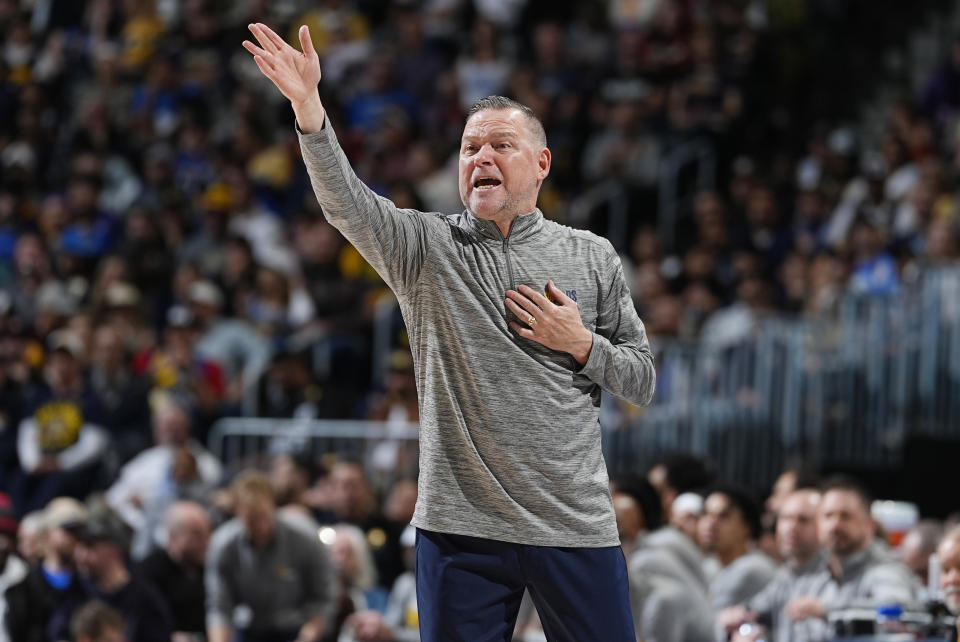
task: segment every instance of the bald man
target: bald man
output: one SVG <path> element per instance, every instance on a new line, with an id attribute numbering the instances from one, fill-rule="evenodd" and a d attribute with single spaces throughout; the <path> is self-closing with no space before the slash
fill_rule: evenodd
<path id="1" fill-rule="evenodd" d="M 206 509 L 198 503 L 189 501 L 177 501 L 170 506 L 164 516 L 165 543 L 163 548 L 156 550 L 144 559 L 140 567 L 142 576 L 157 587 L 173 615 L 175 631 L 182 634 L 205 634 L 205 609 L 204 564 L 212 527 L 211 521 Z"/>
<path id="2" fill-rule="evenodd" d="M 817 514 L 821 498 L 820 491 L 813 489 L 802 489 L 786 493 L 779 502 L 776 532 L 776 543 L 779 555 L 784 561 L 773 581 L 746 604 L 729 608 L 722 612 L 717 621 L 730 633 L 745 622 L 760 622 L 775 632 L 774 639 L 781 640 L 806 639 L 804 635 L 794 628 L 806 626 L 801 623 L 795 623 L 783 612 L 786 606 L 792 599 L 810 593 L 812 579 L 825 567 L 825 558 L 820 548 L 817 525 Z"/>

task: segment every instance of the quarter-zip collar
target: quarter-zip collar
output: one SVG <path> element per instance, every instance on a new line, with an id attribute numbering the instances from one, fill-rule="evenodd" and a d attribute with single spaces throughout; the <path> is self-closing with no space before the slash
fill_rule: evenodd
<path id="1" fill-rule="evenodd" d="M 530 213 L 517 216 L 512 223 L 509 234 L 506 238 L 511 244 L 523 241 L 537 234 L 543 228 L 543 214 L 537 207 Z M 485 219 L 480 219 L 467 210 L 464 211 L 471 228 L 478 236 L 502 242 L 505 238 L 497 225 L 493 220 Z"/>

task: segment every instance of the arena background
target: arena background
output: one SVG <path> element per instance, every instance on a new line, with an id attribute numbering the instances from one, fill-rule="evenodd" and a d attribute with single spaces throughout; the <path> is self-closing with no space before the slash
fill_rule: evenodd
<path id="1" fill-rule="evenodd" d="M 365 183 L 402 206 L 454 214 L 462 208 L 456 189 L 456 152 L 466 109 L 477 97 L 503 93 L 531 106 L 544 122 L 554 163 L 539 200 L 546 217 L 605 235 L 621 254 L 636 304 L 656 354 L 659 390 L 652 406 L 641 410 L 606 398 L 601 419 L 610 473 L 644 472 L 664 454 L 681 451 L 703 456 L 718 475 L 765 493 L 787 466 L 855 473 L 880 497 L 913 501 L 923 516 L 942 517 L 960 508 L 948 480 L 960 456 L 960 256 L 957 191 L 960 174 L 960 6 L 949 1 L 803 0 L 412 0 L 242 1 L 0 0 L 0 486 L 21 516 L 63 493 L 90 498 L 114 484 L 124 463 L 152 444 L 150 410 L 169 396 L 190 407 L 193 435 L 223 463 L 226 479 L 283 451 L 301 454 L 322 469 L 345 455 L 362 461 L 378 493 L 416 475 L 416 393 L 401 315 L 381 280 L 318 211 L 299 154 L 291 110 L 241 47 L 248 22 L 266 22 L 293 42 L 298 25 L 309 24 L 323 67 L 320 93 L 354 167 Z M 22 443 L 36 433 L 46 454 L 76 445 L 85 433 L 98 444 L 75 470 L 46 470 L 42 458 L 26 462 Z"/>

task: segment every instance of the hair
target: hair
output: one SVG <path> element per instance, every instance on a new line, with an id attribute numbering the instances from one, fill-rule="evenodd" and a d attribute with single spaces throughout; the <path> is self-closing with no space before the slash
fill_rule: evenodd
<path id="1" fill-rule="evenodd" d="M 233 492 L 237 505 L 249 503 L 264 499 L 274 502 L 274 489 L 268 477 L 260 471 L 254 470 L 245 470 L 238 475 L 231 484 L 231 491 Z"/>
<path id="2" fill-rule="evenodd" d="M 724 483 L 720 483 L 712 486 L 708 495 L 715 494 L 721 494 L 728 498 L 730 504 L 738 510 L 749 530 L 752 539 L 758 538 L 762 531 L 760 506 L 751 490 L 739 485 Z"/>
<path id="3" fill-rule="evenodd" d="M 824 495 L 830 491 L 843 491 L 855 494 L 863 506 L 867 514 L 871 515 L 871 507 L 873 499 L 872 495 L 863 483 L 853 477 L 846 475 L 835 475 L 826 479 L 821 485 L 820 490 Z"/>
<path id="4" fill-rule="evenodd" d="M 646 530 L 651 532 L 658 529 L 662 524 L 662 502 L 655 488 L 644 478 L 638 475 L 632 474 L 619 477 L 613 480 L 614 492 L 622 493 L 629 496 L 635 501 L 643 516 Z"/>
<path id="5" fill-rule="evenodd" d="M 937 547 L 938 548 L 948 541 L 954 541 L 960 544 L 960 526 L 954 526 L 948 530 L 939 540 Z"/>
<path id="6" fill-rule="evenodd" d="M 704 460 L 692 454 L 680 452 L 665 455 L 656 465 L 664 467 L 667 484 L 679 494 L 687 492 L 700 490 L 708 486 L 714 479 L 714 475 L 709 469 Z"/>
<path id="7" fill-rule="evenodd" d="M 356 577 L 352 578 L 354 587 L 365 591 L 374 587 L 377 582 L 377 573 L 370 547 L 362 530 L 356 526 L 344 523 L 338 523 L 333 526 L 337 538 L 343 537 L 349 542 L 355 556 L 358 568 Z"/>
<path id="8" fill-rule="evenodd" d="M 494 95 L 479 99 L 468 109 L 467 120 L 479 111 L 514 109 L 518 110 L 526 117 L 529 130 L 539 147 L 547 147 L 546 133 L 541 120 L 531 108 L 515 100 L 502 96 Z"/>
<path id="9" fill-rule="evenodd" d="M 110 630 L 124 631 L 124 620 L 121 613 L 102 601 L 94 600 L 83 605 L 76 610 L 70 620 L 70 632 L 74 640 L 78 640 L 83 636 L 97 640 Z"/>
<path id="10" fill-rule="evenodd" d="M 792 473 L 795 477 L 794 490 L 820 490 L 821 482 L 818 476 L 814 470 L 804 465 L 798 465 L 786 469 L 782 473 Z"/>

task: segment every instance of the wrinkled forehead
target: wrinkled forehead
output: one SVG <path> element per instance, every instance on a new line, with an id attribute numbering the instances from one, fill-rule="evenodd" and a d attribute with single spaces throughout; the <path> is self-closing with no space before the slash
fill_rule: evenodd
<path id="1" fill-rule="evenodd" d="M 495 134 L 507 134 L 529 136 L 530 128 L 526 115 L 516 108 L 508 108 L 506 109 L 490 109 L 478 111 L 467 120 L 463 132 L 462 138 L 485 138 Z"/>

